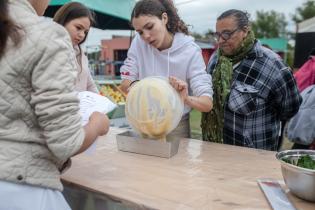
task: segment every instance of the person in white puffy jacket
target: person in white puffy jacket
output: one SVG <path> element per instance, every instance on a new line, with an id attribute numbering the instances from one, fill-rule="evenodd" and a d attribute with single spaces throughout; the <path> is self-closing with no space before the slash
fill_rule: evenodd
<path id="1" fill-rule="evenodd" d="M 79 112 L 79 101 L 74 90 L 77 71 L 75 57 L 69 35 L 65 29 L 57 24 L 38 17 L 43 14 L 50 0 L 0 0 L 0 7 L 0 143 L 0 209 L 47 210 L 66 210 L 70 209 L 61 193 L 63 187 L 60 180 L 60 174 L 68 165 L 70 157 L 80 153 L 88 148 L 99 135 L 104 135 L 108 132 L 109 121 L 106 115 L 96 112 L 91 115 L 89 122 L 86 126 L 82 127 Z"/>
<path id="2" fill-rule="evenodd" d="M 132 42 L 126 59 L 120 70 L 122 79 L 121 88 L 126 92 L 135 81 L 151 76 L 159 76 L 168 77 L 172 86 L 179 92 L 184 101 L 185 105 L 184 114 L 180 123 L 173 133 L 178 136 L 185 137 L 190 137 L 189 113 L 192 108 L 202 112 L 209 112 L 212 108 L 212 87 L 211 76 L 205 72 L 206 67 L 202 56 L 200 47 L 195 44 L 193 38 L 188 35 L 188 28 L 178 15 L 175 7 L 172 1 L 166 0 L 139 0 L 136 4 L 132 12 L 131 19 L 132 25 L 137 32 Z"/>

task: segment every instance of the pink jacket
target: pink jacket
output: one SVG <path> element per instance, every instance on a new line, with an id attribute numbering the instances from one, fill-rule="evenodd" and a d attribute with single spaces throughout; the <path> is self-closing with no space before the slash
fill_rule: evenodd
<path id="1" fill-rule="evenodd" d="M 303 66 L 296 72 L 294 74 L 300 93 L 301 92 L 306 88 L 311 85 L 315 84 L 315 56 L 311 56 L 309 60 L 305 62 Z"/>

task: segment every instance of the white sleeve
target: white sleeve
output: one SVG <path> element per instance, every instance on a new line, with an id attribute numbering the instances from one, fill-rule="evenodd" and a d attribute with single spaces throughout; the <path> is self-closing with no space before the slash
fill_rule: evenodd
<path id="1" fill-rule="evenodd" d="M 133 40 L 130 47 L 128 51 L 127 57 L 124 62 L 120 69 L 121 77 L 123 80 L 126 79 L 132 81 L 139 79 L 139 72 L 138 55 L 137 45 L 139 41 L 137 35 Z"/>
<path id="2" fill-rule="evenodd" d="M 89 68 L 89 62 L 87 57 L 82 51 L 82 70 L 86 72 L 85 73 L 87 77 L 87 91 L 90 91 L 98 94 L 99 92 L 95 83 L 92 77 L 91 72 Z"/>
<path id="3" fill-rule="evenodd" d="M 206 67 L 200 49 L 196 49 L 195 52 L 192 57 L 191 60 L 188 72 L 188 76 L 189 86 L 193 96 L 208 96 L 212 99 L 213 94 L 212 83 L 212 79 L 211 75 L 207 74 L 206 69 Z"/>
<path id="4" fill-rule="evenodd" d="M 77 95 L 74 91 L 75 83 L 75 79 L 77 74 L 75 57 L 68 33 L 62 28 L 52 27 L 44 33 L 50 34 L 48 35 L 44 34 L 38 42 L 40 47 L 37 52 L 41 54 L 32 72 L 32 86 L 31 105 L 34 107 L 40 128 L 43 130 L 42 134 L 45 138 L 47 147 L 60 162 L 62 164 L 70 157 L 74 155 L 80 148 L 84 140 L 85 136 L 84 130 L 81 124 L 81 117 L 78 112 L 79 110 L 79 102 Z"/>

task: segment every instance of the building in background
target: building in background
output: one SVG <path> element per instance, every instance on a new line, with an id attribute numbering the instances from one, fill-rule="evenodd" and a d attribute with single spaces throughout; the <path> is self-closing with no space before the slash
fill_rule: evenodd
<path id="1" fill-rule="evenodd" d="M 127 57 L 127 53 L 131 43 L 132 39 L 131 37 L 123 36 L 113 36 L 112 39 L 107 39 L 101 40 L 101 53 L 100 60 L 104 61 L 106 65 L 105 64 L 104 74 L 110 76 L 116 77 L 120 76 L 120 70 L 119 70 L 124 61 Z"/>
<path id="2" fill-rule="evenodd" d="M 105 75 L 114 77 L 115 76 L 120 76 L 120 72 L 119 70 L 124 61 L 127 57 L 127 53 L 130 46 L 131 40 L 132 42 L 132 37 L 120 36 L 113 36 L 112 39 L 105 39 L 101 41 L 101 51 L 100 60 L 105 62 L 104 73 Z M 196 44 L 202 49 L 202 53 L 205 63 L 206 64 L 207 64 L 210 57 L 215 50 L 216 48 L 214 44 L 208 42 L 196 40 Z"/>
<path id="3" fill-rule="evenodd" d="M 196 40 L 195 39 L 195 43 L 200 47 L 202 51 L 202 55 L 206 65 L 207 65 L 208 62 L 212 54 L 216 49 L 216 45 L 215 44 L 208 41 Z"/>

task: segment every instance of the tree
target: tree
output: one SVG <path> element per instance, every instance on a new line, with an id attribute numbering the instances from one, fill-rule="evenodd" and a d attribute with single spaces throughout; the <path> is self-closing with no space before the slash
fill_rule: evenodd
<path id="1" fill-rule="evenodd" d="M 205 32 L 204 37 L 207 38 L 213 38 L 213 33 L 215 32 L 211 29 L 209 29 Z"/>
<path id="2" fill-rule="evenodd" d="M 199 33 L 195 32 L 192 32 L 191 35 L 196 39 L 202 39 L 203 37 L 203 35 Z"/>
<path id="3" fill-rule="evenodd" d="M 296 11 L 295 15 L 292 15 L 292 20 L 296 23 L 298 23 L 310 18 L 314 17 L 315 15 L 315 4 L 314 0 L 309 0 L 304 3 L 303 4 L 302 6 L 297 8 Z"/>
<path id="4" fill-rule="evenodd" d="M 213 30 L 209 29 L 204 33 L 202 34 L 195 32 L 191 33 L 191 34 L 196 40 L 203 41 L 207 42 L 214 43 L 216 42 L 213 35 Z"/>
<path id="5" fill-rule="evenodd" d="M 286 27 L 288 24 L 286 20 L 285 15 L 272 10 L 273 11 L 266 11 L 268 12 L 261 11 L 257 11 L 256 14 L 256 19 L 252 24 L 252 28 L 257 38 L 270 38 L 281 37 L 285 37 L 287 33 L 286 31 Z"/>

